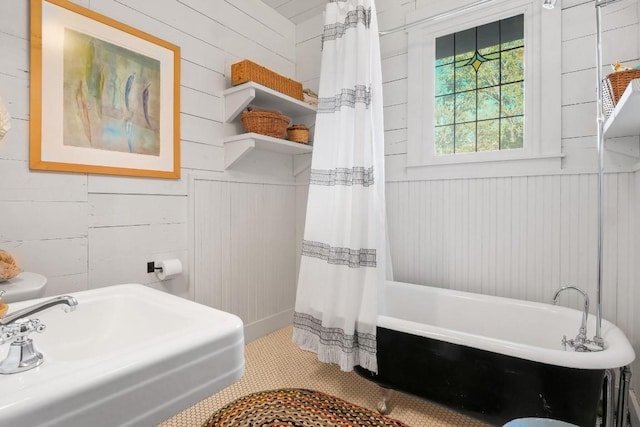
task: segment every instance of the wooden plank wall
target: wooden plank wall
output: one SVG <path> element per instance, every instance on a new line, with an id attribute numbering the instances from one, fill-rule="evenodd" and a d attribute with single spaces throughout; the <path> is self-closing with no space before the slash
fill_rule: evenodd
<path id="1" fill-rule="evenodd" d="M 407 80 L 407 35 L 401 32 L 381 37 L 385 125 L 385 148 L 387 171 L 387 201 L 392 255 L 396 279 L 418 284 L 430 284 L 450 288 L 537 301 L 549 301 L 558 285 L 571 284 L 587 288 L 594 302 L 596 291 L 597 219 L 597 156 L 595 114 L 595 10 L 593 0 L 562 0 L 562 118 L 562 170 L 550 176 L 499 176 L 488 178 L 409 181 L 405 173 L 407 158 L 407 95 L 411 85 Z M 640 253 L 640 175 L 638 165 L 640 144 L 637 137 L 607 140 L 606 175 L 603 314 L 624 329 L 640 355 L 640 317 L 634 313 L 640 304 L 640 291 L 636 291 L 640 276 L 637 260 Z M 623 0 L 603 9 L 604 43 L 604 64 L 621 61 L 631 65 L 639 63 L 639 0 Z M 322 17 L 318 15 L 297 25 L 297 77 L 311 87 L 318 87 Z M 444 2 L 429 0 L 377 0 L 379 25 L 381 30 L 402 26 L 407 14 L 426 8 L 436 14 Z M 561 301 L 579 309 L 581 303 L 575 294 Z M 640 387 L 640 362 L 634 365 L 634 387 Z M 464 0 L 445 2 L 451 7 L 459 6 Z"/>
<path id="2" fill-rule="evenodd" d="M 26 270 L 40 272 L 49 278 L 48 294 L 57 294 L 127 282 L 141 283 L 239 313 L 245 321 L 253 323 L 292 307 L 295 265 L 295 202 L 295 187 L 265 186 L 265 182 L 274 180 L 292 184 L 291 157 L 255 154 L 247 157 L 247 163 L 231 171 L 224 171 L 224 153 L 222 138 L 229 130 L 223 122 L 224 103 L 222 92 L 228 85 L 230 64 L 247 57 L 278 72 L 293 77 L 295 73 L 295 26 L 259 0 L 162 0 L 76 0 L 82 6 L 181 46 L 181 131 L 182 179 L 166 180 L 60 173 L 31 172 L 28 167 L 29 125 L 29 0 L 0 1 L 0 93 L 13 117 L 12 128 L 0 146 L 0 247 L 15 253 Z M 180 277 L 159 283 L 155 275 L 146 273 L 146 261 L 179 257 L 186 271 Z M 193 237 L 208 228 L 224 233 L 229 239 L 221 241 Z M 235 219 L 257 214 L 251 230 L 240 228 Z M 221 184 L 232 198 L 208 204 L 220 191 Z M 280 292 L 271 296 L 265 281 L 278 283 Z M 281 238 L 286 243 L 265 248 L 264 240 Z M 232 223 L 219 214 L 226 209 L 235 214 Z M 231 291 L 232 305 L 219 297 Z M 264 272 L 246 269 L 255 261 Z M 217 281 L 221 275 L 232 282 Z"/>

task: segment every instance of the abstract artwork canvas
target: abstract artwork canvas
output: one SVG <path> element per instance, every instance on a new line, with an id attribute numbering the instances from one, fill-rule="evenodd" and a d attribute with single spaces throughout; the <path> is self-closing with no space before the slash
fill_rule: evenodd
<path id="1" fill-rule="evenodd" d="M 106 150 L 120 151 L 144 154 L 159 155 L 159 103 L 160 87 L 159 83 L 160 69 L 159 61 L 82 33 L 69 29 L 65 29 L 63 66 L 64 86 L 63 139 L 65 145 L 83 146 Z"/>
<path id="2" fill-rule="evenodd" d="M 169 43 L 64 0 L 32 0 L 31 80 L 30 167 L 35 169 L 75 172 L 174 178 L 178 178 L 180 173 L 179 118 L 179 48 Z"/>

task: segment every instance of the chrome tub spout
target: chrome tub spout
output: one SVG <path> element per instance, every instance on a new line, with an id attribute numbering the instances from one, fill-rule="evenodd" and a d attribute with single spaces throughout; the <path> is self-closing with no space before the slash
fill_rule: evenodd
<path id="1" fill-rule="evenodd" d="M 568 345 L 576 351 L 579 352 L 583 352 L 600 351 L 604 349 L 604 346 L 587 338 L 587 322 L 589 311 L 589 298 L 587 293 L 578 287 L 572 286 L 564 286 L 557 290 L 553 298 L 552 304 L 557 305 L 560 294 L 564 291 L 569 290 L 574 290 L 582 294 L 584 298 L 584 305 L 579 332 L 575 339 L 567 340 L 564 335 L 561 341 L 564 349 Z"/>
<path id="2" fill-rule="evenodd" d="M 572 289 L 580 293 L 584 296 L 584 307 L 581 325 L 578 336 L 577 335 L 576 340 L 580 339 L 583 343 L 587 338 L 587 321 L 589 310 L 589 298 L 587 294 L 581 289 L 577 287 L 573 286 L 564 286 L 557 290 L 553 298 L 553 305 L 557 305 L 560 294 L 564 291 Z"/>

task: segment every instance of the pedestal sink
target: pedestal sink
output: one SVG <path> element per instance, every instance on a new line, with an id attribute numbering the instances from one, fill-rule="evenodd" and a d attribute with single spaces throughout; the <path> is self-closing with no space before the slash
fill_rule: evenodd
<path id="1" fill-rule="evenodd" d="M 21 373 L 0 376 L 0 426 L 106 426 L 151 426 L 239 380 L 244 372 L 244 342 L 242 321 L 236 316 L 140 285 L 128 284 L 72 293 L 78 302 L 77 310 L 69 313 L 53 308 L 35 315 L 46 327 L 45 332 L 31 335 L 36 347 L 44 356 L 44 363 L 38 367 Z M 9 313 L 47 299 L 46 298 L 11 304 Z M 0 346 L 0 361 L 9 349 L 7 344 Z"/>

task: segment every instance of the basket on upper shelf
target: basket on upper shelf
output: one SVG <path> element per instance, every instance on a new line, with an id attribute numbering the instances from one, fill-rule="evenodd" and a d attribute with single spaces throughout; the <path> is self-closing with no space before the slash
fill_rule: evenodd
<path id="1" fill-rule="evenodd" d="M 614 106 L 617 104 L 625 90 L 631 81 L 631 80 L 640 78 L 640 69 L 628 69 L 630 70 L 617 71 L 610 74 L 607 77 L 610 93 Z"/>
<path id="2" fill-rule="evenodd" d="M 252 81 L 284 94 L 289 96 L 298 100 L 304 100 L 302 84 L 298 82 L 274 72 L 249 60 L 244 60 L 231 65 L 231 82 L 233 86 Z"/>
<path id="3" fill-rule="evenodd" d="M 292 119 L 278 112 L 269 110 L 263 110 L 249 109 L 241 114 L 241 120 L 244 127 L 247 131 L 277 138 L 284 138 L 287 132 L 287 128 Z"/>

